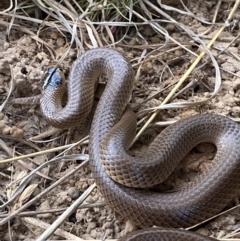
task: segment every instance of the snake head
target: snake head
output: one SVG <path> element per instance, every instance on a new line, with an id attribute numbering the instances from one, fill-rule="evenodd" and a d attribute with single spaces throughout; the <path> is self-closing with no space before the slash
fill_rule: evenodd
<path id="1" fill-rule="evenodd" d="M 63 73 L 62 74 L 62 69 L 58 66 L 52 66 L 48 68 L 47 69 L 43 78 L 44 82 L 43 87 L 44 90 L 48 87 L 56 88 L 64 84 L 65 83 L 65 79 Z"/>

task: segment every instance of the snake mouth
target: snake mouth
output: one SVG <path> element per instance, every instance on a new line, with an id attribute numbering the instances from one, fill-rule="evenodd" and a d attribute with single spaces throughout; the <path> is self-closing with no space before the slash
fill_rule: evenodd
<path id="1" fill-rule="evenodd" d="M 48 68 L 47 69 L 43 78 L 44 84 L 43 83 L 43 88 L 44 90 L 49 87 L 55 88 L 58 87 L 62 85 L 64 81 L 64 76 L 63 76 L 61 67 L 57 66 L 52 66 Z"/>

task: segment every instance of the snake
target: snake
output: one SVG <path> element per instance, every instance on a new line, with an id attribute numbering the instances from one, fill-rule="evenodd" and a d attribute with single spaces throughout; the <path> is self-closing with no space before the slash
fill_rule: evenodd
<path id="1" fill-rule="evenodd" d="M 240 129 L 237 123 L 224 116 L 212 114 L 201 114 L 182 119 L 164 129 L 154 140 L 144 152 L 137 156 L 133 156 L 127 151 L 136 131 L 136 116 L 129 105 L 134 85 L 134 71 L 128 60 L 118 51 L 108 48 L 96 48 L 87 51 L 74 62 L 70 72 L 67 86 L 68 98 L 66 105 L 62 105 L 63 90 L 66 84 L 58 67 L 49 69 L 45 77 L 44 90 L 40 102 L 41 110 L 45 119 L 53 126 L 59 128 L 70 128 L 81 124 L 87 117 L 93 104 L 95 86 L 100 76 L 105 75 L 108 80 L 103 94 L 100 99 L 92 121 L 89 142 L 90 168 L 94 179 L 103 197 L 110 206 L 125 219 L 130 221 L 143 230 L 138 231 L 138 235 L 152 235 L 157 229 L 146 229 L 154 226 L 161 227 L 157 237 L 165 237 L 153 239 L 143 238 L 141 240 L 164 240 L 171 241 L 183 235 L 185 241 L 196 240 L 214 240 L 200 235 L 198 239 L 191 233 L 187 239 L 188 232 L 178 229 L 186 228 L 203 221 L 218 213 L 235 197 L 239 194 L 240 186 Z M 181 189 L 174 192 L 158 192 L 153 188 L 171 175 L 177 165 L 192 148 L 203 142 L 209 142 L 214 144 L 217 149 L 216 155 L 202 172 L 196 178 Z M 127 237 L 122 240 L 135 240 Z"/>
<path id="2" fill-rule="evenodd" d="M 140 231 L 136 231 L 129 234 L 119 239 L 118 241 L 151 241 L 179 241 L 216 241 L 216 239 L 210 238 L 207 237 L 193 232 L 177 229 L 169 228 L 150 228 Z"/>

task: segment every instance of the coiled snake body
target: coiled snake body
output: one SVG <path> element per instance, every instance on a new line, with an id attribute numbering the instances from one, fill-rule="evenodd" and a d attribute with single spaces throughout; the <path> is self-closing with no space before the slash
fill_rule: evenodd
<path id="1" fill-rule="evenodd" d="M 162 227 L 185 228 L 202 221 L 214 215 L 223 209 L 229 201 L 233 199 L 240 190 L 240 130 L 238 125 L 229 119 L 218 115 L 199 115 L 181 120 L 167 128 L 159 135 L 141 157 L 132 157 L 126 152 L 135 132 L 136 119 L 131 109 L 127 107 L 132 92 L 134 77 L 132 67 L 124 57 L 116 51 L 104 48 L 89 50 L 76 60 L 72 68 L 68 85 L 68 101 L 66 106 L 62 109 L 60 98 L 54 88 L 62 83 L 51 84 L 47 83 L 41 103 L 42 112 L 49 123 L 56 127 L 66 128 L 80 124 L 81 120 L 85 119 L 91 109 L 95 82 L 102 73 L 108 76 L 108 82 L 95 113 L 90 134 L 90 164 L 95 181 L 103 196 L 110 206 L 125 218 L 130 220 L 138 226 L 143 228 L 155 225 Z M 149 189 L 142 189 L 142 187 L 151 187 L 162 181 L 171 174 L 178 162 L 195 146 L 202 142 L 213 142 L 217 148 L 217 153 L 208 169 L 181 191 L 172 193 L 159 193 Z M 186 238 L 183 240 L 198 240 L 196 239 Z M 163 240 L 174 240 L 170 237 Z"/>

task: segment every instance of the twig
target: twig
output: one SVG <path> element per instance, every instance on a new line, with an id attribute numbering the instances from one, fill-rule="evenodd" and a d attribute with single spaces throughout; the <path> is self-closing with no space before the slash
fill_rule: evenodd
<path id="1" fill-rule="evenodd" d="M 0 160 L 0 164 L 2 163 L 6 163 L 22 159 L 36 156 L 45 154 L 54 152 L 66 149 L 74 146 L 76 143 L 72 144 L 70 144 L 62 146 L 49 149 L 37 152 L 31 153 L 26 155 L 20 156 L 15 157 L 4 160 Z M 89 141 L 85 141 L 80 143 L 83 145 L 89 143 L 87 142 Z"/>
<path id="2" fill-rule="evenodd" d="M 67 178 L 71 176 L 75 173 L 82 168 L 82 166 L 86 165 L 88 162 L 88 160 L 86 160 L 77 167 L 72 170 L 66 175 L 62 177 L 52 185 L 51 186 L 47 188 L 42 192 L 26 203 L 21 207 L 17 210 L 13 212 L 7 217 L 0 221 L 0 226 L 1 226 L 13 219 L 14 217 L 24 210 L 29 207 L 35 202 L 41 198 L 54 188 L 63 182 Z"/>
<path id="3" fill-rule="evenodd" d="M 47 240 L 54 232 L 65 220 L 67 218 L 75 211 L 82 202 L 86 199 L 96 186 L 96 184 L 94 183 L 73 203 L 70 207 L 55 220 L 53 224 L 48 227 L 36 240 L 37 241 Z"/>
<path id="4" fill-rule="evenodd" d="M 43 229 L 47 229 L 51 227 L 49 224 L 38 219 L 33 218 L 29 217 L 25 217 L 21 219 L 26 222 L 28 222 L 27 223 Z M 55 232 L 56 234 L 66 239 L 67 240 L 71 240 L 82 241 L 84 240 L 70 233 L 58 228 Z M 44 240 L 46 239 L 41 239 L 41 241 Z"/>
<path id="5" fill-rule="evenodd" d="M 61 213 L 67 209 L 66 207 L 62 208 L 55 208 L 43 210 L 31 211 L 22 212 L 17 215 L 18 217 L 35 216 L 40 214 L 53 213 L 55 214 L 60 212 Z M 84 209 L 89 208 L 100 207 L 105 206 L 105 203 L 103 202 L 99 202 L 95 203 L 92 203 L 80 205 L 77 209 Z M 10 214 L 4 213 L 6 214 L 0 214 L 0 218 L 4 218 L 8 216 Z"/>

